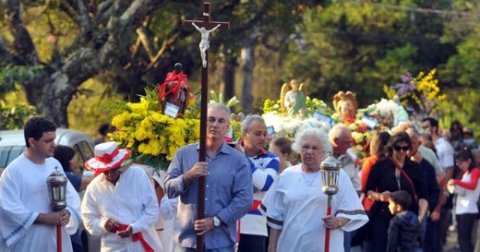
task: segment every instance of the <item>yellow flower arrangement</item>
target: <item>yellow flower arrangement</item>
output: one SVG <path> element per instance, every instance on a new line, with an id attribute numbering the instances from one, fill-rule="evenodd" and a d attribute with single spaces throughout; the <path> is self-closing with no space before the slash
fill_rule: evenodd
<path id="1" fill-rule="evenodd" d="M 127 102 L 125 109 L 112 118 L 111 124 L 118 130 L 109 135 L 111 139 L 120 143 L 120 146 L 128 148 L 132 151 L 132 155 L 135 161 L 144 163 L 155 168 L 166 169 L 178 149 L 185 145 L 199 141 L 200 127 L 200 122 L 198 118 L 198 112 L 192 111 L 191 107 L 189 112 L 184 114 L 184 118 L 172 118 L 160 112 L 161 106 L 157 99 L 156 89 L 147 89 L 145 96 L 141 97 L 139 102 Z M 193 118 L 189 116 L 197 116 L 197 118 Z"/>

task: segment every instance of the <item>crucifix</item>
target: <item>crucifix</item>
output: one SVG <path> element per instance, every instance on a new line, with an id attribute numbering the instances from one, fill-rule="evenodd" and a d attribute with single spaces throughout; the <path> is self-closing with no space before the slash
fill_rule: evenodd
<path id="1" fill-rule="evenodd" d="M 200 138 L 199 161 L 206 161 L 206 132 L 207 112 L 208 90 L 208 61 L 209 37 L 212 32 L 219 28 L 229 28 L 229 22 L 225 22 L 211 21 L 210 2 L 204 2 L 203 20 L 185 20 L 184 25 L 188 26 L 193 25 L 201 34 L 201 40 L 199 46 L 202 59 L 201 97 L 201 105 L 200 128 Z M 198 188 L 197 219 L 201 219 L 205 218 L 205 177 L 200 177 L 199 179 Z M 197 252 L 204 252 L 204 235 L 197 235 L 196 248 Z"/>

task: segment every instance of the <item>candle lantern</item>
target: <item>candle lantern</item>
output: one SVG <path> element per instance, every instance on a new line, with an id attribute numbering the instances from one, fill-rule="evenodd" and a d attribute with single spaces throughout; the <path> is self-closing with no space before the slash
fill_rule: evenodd
<path id="1" fill-rule="evenodd" d="M 338 162 L 333 156 L 329 155 L 328 157 L 323 160 L 320 166 L 320 169 L 323 183 L 322 190 L 325 194 L 329 195 L 329 197 L 337 193 L 338 189 L 338 180 L 340 168 Z"/>
<path id="2" fill-rule="evenodd" d="M 59 211 L 65 209 L 67 205 L 66 200 L 66 191 L 67 177 L 58 170 L 56 166 L 54 172 L 47 178 L 48 192 L 51 205 L 54 211 Z M 56 225 L 57 247 L 57 252 L 62 252 L 62 236 L 61 225 Z"/>
<path id="3" fill-rule="evenodd" d="M 57 168 L 56 166 L 54 171 L 47 179 L 49 197 L 50 199 L 51 205 L 54 211 L 59 211 L 67 207 L 66 200 L 66 191 L 67 177 L 58 170 L 58 166 Z"/>
<path id="4" fill-rule="evenodd" d="M 320 165 L 320 170 L 322 178 L 323 185 L 321 190 L 328 196 L 327 207 L 327 216 L 331 215 L 332 207 L 332 196 L 338 192 L 338 182 L 340 167 L 339 163 L 333 156 L 329 155 L 324 159 Z M 324 245 L 325 245 L 324 251 L 329 252 L 330 229 L 326 228 L 325 233 L 325 241 Z"/>

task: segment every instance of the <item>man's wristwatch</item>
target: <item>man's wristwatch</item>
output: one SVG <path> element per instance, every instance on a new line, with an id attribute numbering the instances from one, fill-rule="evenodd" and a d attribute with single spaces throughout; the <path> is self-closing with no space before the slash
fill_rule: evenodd
<path id="1" fill-rule="evenodd" d="M 213 223 L 214 227 L 220 227 L 221 223 L 221 220 L 216 216 L 214 216 L 213 219 Z"/>

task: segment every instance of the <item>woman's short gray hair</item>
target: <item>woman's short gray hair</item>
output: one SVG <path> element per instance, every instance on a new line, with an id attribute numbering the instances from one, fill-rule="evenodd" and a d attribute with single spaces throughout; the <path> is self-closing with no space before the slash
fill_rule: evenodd
<path id="1" fill-rule="evenodd" d="M 328 137 L 326 133 L 321 129 L 317 128 L 308 128 L 298 132 L 295 136 L 295 138 L 294 142 L 292 146 L 292 149 L 298 153 L 300 153 L 301 147 L 303 143 L 307 138 L 311 138 L 313 137 L 319 140 L 322 146 L 324 153 L 330 153 L 332 152 L 332 148 L 328 139 Z"/>

